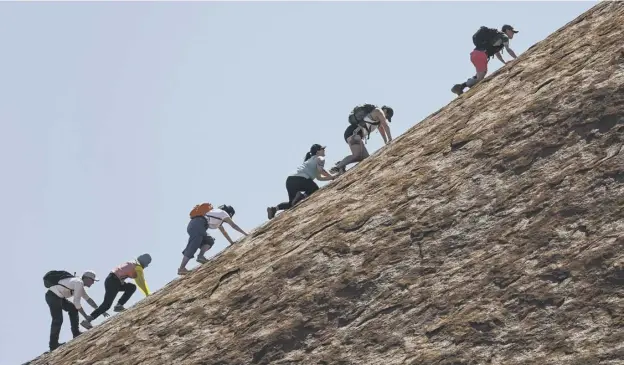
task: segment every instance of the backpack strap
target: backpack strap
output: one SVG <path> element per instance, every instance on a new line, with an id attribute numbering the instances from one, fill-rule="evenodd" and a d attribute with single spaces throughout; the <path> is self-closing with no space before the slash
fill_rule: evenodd
<path id="1" fill-rule="evenodd" d="M 210 217 L 208 218 L 213 218 L 221 221 L 222 223 L 224 220 L 224 219 L 217 217 L 216 217 L 206 214 L 207 215 L 203 216 L 206 221 L 206 225 L 210 224 L 209 223 L 208 219 L 206 219 L 206 216 Z"/>

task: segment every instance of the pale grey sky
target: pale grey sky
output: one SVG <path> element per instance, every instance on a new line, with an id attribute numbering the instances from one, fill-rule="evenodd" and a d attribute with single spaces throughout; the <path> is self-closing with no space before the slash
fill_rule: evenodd
<path id="1" fill-rule="evenodd" d="M 276 2 L 100 3 L 0 3 L 1 122 L 0 152 L 2 167 L 0 232 L 5 252 L 0 258 L 5 275 L 1 313 L 5 314 L 0 334 L 0 364 L 22 363 L 47 350 L 50 316 L 44 299 L 43 274 L 54 268 L 80 272 L 93 268 L 103 280 L 115 265 L 148 251 L 154 258 L 146 273 L 148 284 L 155 291 L 174 278 L 187 239 L 186 228 L 189 209 L 198 202 L 226 203 L 236 207 L 235 221 L 249 231 L 266 221 L 266 207 L 286 200 L 285 181 L 313 143 L 326 144 L 329 168 L 349 152 L 342 138 L 350 109 L 363 101 L 393 106 L 392 134 L 396 137 L 454 99 L 450 87 L 475 73 L 469 58 L 472 35 L 481 24 L 499 28 L 506 22 L 520 30 L 510 45 L 519 55 L 597 2 Z M 103 300 L 104 286 L 102 280 L 88 291 L 98 304 Z M 367 144 L 371 153 L 384 144 L 377 132 Z M 225 248 L 227 243 L 218 232 L 211 256 Z M 60 341 L 70 340 L 69 320 L 66 314 Z M 501 66 L 494 58 L 490 63 L 491 73 Z M 143 298 L 138 290 L 129 305 Z"/>

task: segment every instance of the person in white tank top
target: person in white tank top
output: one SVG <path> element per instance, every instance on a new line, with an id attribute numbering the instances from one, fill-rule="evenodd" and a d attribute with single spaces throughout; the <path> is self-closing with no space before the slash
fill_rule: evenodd
<path id="1" fill-rule="evenodd" d="M 356 124 L 352 124 L 345 130 L 344 137 L 345 141 L 348 145 L 351 151 L 351 155 L 347 156 L 333 167 L 330 172 L 340 175 L 346 172 L 346 167 L 350 164 L 360 162 L 367 158 L 369 155 L 364 142 L 374 131 L 379 130 L 385 144 L 389 144 L 392 140 L 389 124 L 394 113 L 392 108 L 384 105 L 380 108 L 376 107 L 363 118 L 368 130 Z"/>

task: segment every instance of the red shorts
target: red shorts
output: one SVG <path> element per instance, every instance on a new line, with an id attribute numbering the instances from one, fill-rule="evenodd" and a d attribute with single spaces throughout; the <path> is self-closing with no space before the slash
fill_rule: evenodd
<path id="1" fill-rule="evenodd" d="M 480 73 L 483 72 L 487 73 L 488 56 L 487 55 L 484 51 L 474 50 L 470 53 L 470 57 L 471 61 L 475 67 L 476 68 L 476 72 Z"/>

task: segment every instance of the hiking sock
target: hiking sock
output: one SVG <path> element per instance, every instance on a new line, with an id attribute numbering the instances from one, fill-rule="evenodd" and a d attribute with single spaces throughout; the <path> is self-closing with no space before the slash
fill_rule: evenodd
<path id="1" fill-rule="evenodd" d="M 476 77 L 475 77 L 468 79 L 464 84 L 469 88 L 477 84 L 478 82 Z"/>

